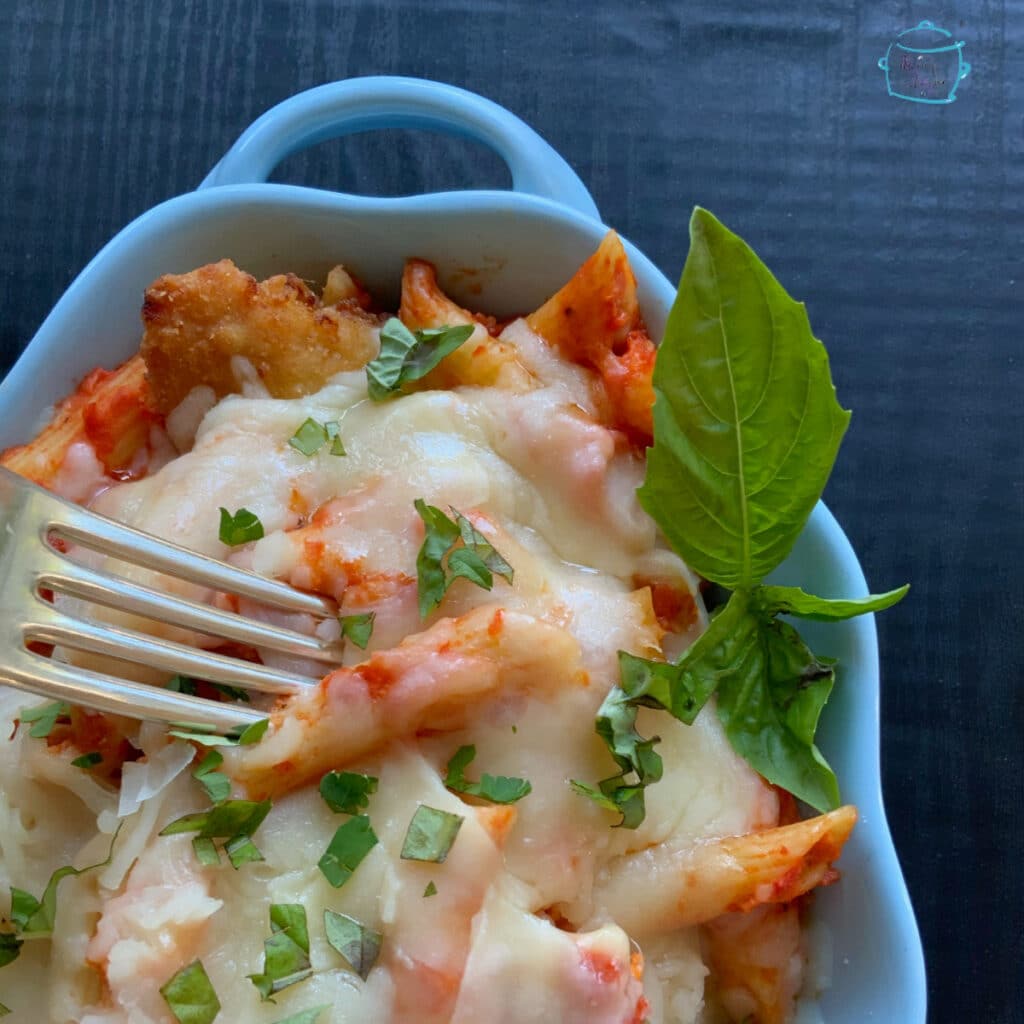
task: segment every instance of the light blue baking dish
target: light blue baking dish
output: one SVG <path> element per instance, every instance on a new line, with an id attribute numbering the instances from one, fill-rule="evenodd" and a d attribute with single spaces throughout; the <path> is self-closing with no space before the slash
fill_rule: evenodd
<path id="1" fill-rule="evenodd" d="M 569 166 L 534 131 L 504 109 L 473 94 L 449 86 L 415 79 L 372 77 L 334 83 L 297 95 L 266 113 L 245 132 L 196 191 L 161 204 L 126 227 L 88 265 L 65 293 L 0 387 L 0 448 L 28 440 L 54 403 L 95 366 L 113 366 L 138 350 L 142 291 L 155 278 L 228 256 L 257 277 L 288 270 L 318 280 L 338 261 L 350 266 L 376 295 L 394 297 L 404 259 L 412 254 L 435 262 L 442 282 L 468 305 L 502 315 L 534 309 L 578 268 L 606 233 L 592 197 Z M 815 651 L 840 658 L 840 678 L 824 721 L 820 744 L 838 773 L 845 801 L 857 804 L 862 818 L 842 857 L 842 882 L 817 896 L 812 909 L 822 959 L 831 960 L 831 986 L 800 1017 L 835 1024 L 924 1024 L 926 1015 L 925 973 L 918 931 L 884 815 L 879 776 L 879 675 L 875 623 L 870 615 L 832 626 L 801 622 L 800 628 Z M 400 198 L 368 198 L 265 182 L 274 167 L 292 151 L 331 137 L 383 127 L 409 127 L 447 132 L 486 143 L 509 165 L 513 191 L 469 191 Z M 819 503 L 794 551 L 776 575 L 824 596 L 856 597 L 867 593 L 864 576 L 847 538 L 827 509 Z M 651 335 L 659 337 L 676 289 L 647 258 L 627 243 Z M 459 295 L 466 268 L 475 268 L 469 292 Z"/>

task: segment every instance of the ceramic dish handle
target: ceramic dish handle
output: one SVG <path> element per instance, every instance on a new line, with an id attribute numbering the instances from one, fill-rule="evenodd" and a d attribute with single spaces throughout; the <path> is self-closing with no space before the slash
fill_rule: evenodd
<path id="1" fill-rule="evenodd" d="M 487 145 L 504 160 L 510 170 L 514 190 L 553 200 L 591 218 L 601 220 L 595 204 L 583 183 L 562 157 L 521 119 L 489 100 L 457 87 L 420 79 L 396 77 L 364 77 L 335 82 L 297 94 L 261 115 L 240 137 L 199 187 L 264 182 L 279 162 L 297 150 L 337 136 L 381 128 L 414 128 L 438 131 L 468 138 Z"/>

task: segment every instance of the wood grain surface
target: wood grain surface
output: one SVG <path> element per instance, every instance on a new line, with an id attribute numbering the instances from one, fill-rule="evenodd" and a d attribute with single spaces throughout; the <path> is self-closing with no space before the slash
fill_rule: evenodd
<path id="1" fill-rule="evenodd" d="M 1021 238 L 1024 233 L 1024 4 L 1019 0 L 948 3 L 726 0 L 716 3 L 461 0 L 287 3 L 282 0 L 3 0 L 0 11 L 0 369 L 7 369 L 72 278 L 117 230 L 155 203 L 194 187 L 248 123 L 268 107 L 301 89 L 354 74 L 397 73 L 435 78 L 482 92 L 523 117 L 571 162 L 591 189 L 605 218 L 676 278 L 687 252 L 686 219 L 695 201 L 707 206 L 752 243 L 793 295 L 806 301 L 816 332 L 829 346 L 841 399 L 855 416 L 826 499 L 848 532 L 875 589 L 913 583 L 909 599 L 879 618 L 883 679 L 883 768 L 889 816 L 924 936 L 934 1021 L 1024 1021 L 1021 921 L 1024 887 L 1020 864 L 1024 794 L 1024 589 L 1021 585 L 1024 513 Z M 509 182 L 500 160 L 473 144 L 396 131 L 325 144 L 278 167 L 276 179 L 380 195 Z M 889 97 L 877 62 L 897 33 L 925 16 L 955 31 L 973 68 L 953 104 L 929 106 Z"/>

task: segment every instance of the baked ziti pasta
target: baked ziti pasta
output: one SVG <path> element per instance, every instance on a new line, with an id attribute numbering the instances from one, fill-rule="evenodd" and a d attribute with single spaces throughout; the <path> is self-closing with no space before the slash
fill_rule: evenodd
<path id="1" fill-rule="evenodd" d="M 710 705 L 690 724 L 641 707 L 638 733 L 658 737 L 664 775 L 646 790 L 646 815 L 631 829 L 571 782 L 605 778 L 615 767 L 593 722 L 620 673 L 618 651 L 653 660 L 677 658 L 708 626 L 699 579 L 667 545 L 636 499 L 652 434 L 654 346 L 645 328 L 625 250 L 612 232 L 573 278 L 535 313 L 504 323 L 462 308 L 445 295 L 429 262 L 407 262 L 398 317 L 388 318 L 342 266 L 331 271 L 321 295 L 290 274 L 258 282 L 228 260 L 156 280 L 145 293 L 141 352 L 118 369 L 91 373 L 35 440 L 3 454 L 3 465 L 115 519 L 336 601 L 339 619 L 317 623 L 122 565 L 108 568 L 190 598 L 345 641 L 343 663 L 298 695 L 265 705 L 268 725 L 258 741 L 210 747 L 208 738 L 36 701 L 0 688 L 0 1002 L 25 1024 L 171 1024 L 175 1021 L 438 1024 L 784 1024 L 792 1019 L 807 956 L 800 918 L 811 889 L 828 883 L 857 814 L 850 806 L 800 821 L 793 799 L 764 780 L 734 751 Z M 119 664 L 117 672 L 222 700 L 250 698 L 225 688 Z M 206 648 L 215 641 L 106 609 L 78 612 Z M 319 678 L 323 669 L 269 651 L 229 651 Z M 67 864 L 90 869 L 60 877 L 45 900 L 52 874 Z M 96 658 L 57 649 L 52 656 L 94 665 Z"/>

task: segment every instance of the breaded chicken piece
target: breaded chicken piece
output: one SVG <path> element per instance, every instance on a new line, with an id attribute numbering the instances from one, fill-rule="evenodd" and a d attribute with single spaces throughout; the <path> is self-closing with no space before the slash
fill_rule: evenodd
<path id="1" fill-rule="evenodd" d="M 343 270 L 332 271 L 327 293 L 335 302 L 326 306 L 308 286 L 292 274 L 276 275 L 260 283 L 226 259 L 181 275 L 164 275 L 146 290 L 142 314 L 145 330 L 141 348 L 157 408 L 168 413 L 196 386 L 207 385 L 220 397 L 240 390 L 232 357 L 244 357 L 252 365 L 272 397 L 291 398 L 317 391 L 334 373 L 360 368 L 377 354 L 379 318 L 362 308 L 363 294 Z"/>

